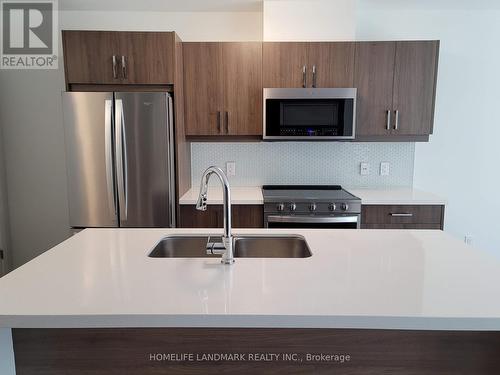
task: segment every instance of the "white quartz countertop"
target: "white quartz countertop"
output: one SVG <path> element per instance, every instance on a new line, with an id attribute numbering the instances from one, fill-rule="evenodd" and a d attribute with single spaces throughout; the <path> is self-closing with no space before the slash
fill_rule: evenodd
<path id="1" fill-rule="evenodd" d="M 215 258 L 148 258 L 147 254 L 163 236 L 178 234 L 221 233 L 217 231 L 194 229 L 88 229 L 83 231 L 0 279 L 0 327 L 300 327 L 467 330 L 500 330 L 500 260 L 489 254 L 466 245 L 441 231 L 381 230 L 277 230 L 255 229 L 237 230 L 236 233 L 270 235 L 295 233 L 305 237 L 313 254 L 311 258 L 291 259 L 238 258 L 233 266 L 224 266 Z"/>
<path id="2" fill-rule="evenodd" d="M 411 188 L 366 189 L 353 188 L 345 187 L 348 191 L 361 199 L 363 204 L 368 205 L 446 205 L 446 199 L 431 193 Z M 231 187 L 231 198 L 232 204 L 241 205 L 259 205 L 263 204 L 263 199 L 262 190 L 260 186 L 254 187 Z M 196 204 L 199 192 L 199 187 L 193 187 L 180 198 L 180 205 L 191 205 Z M 208 193 L 208 204 L 223 204 L 223 192 L 221 187 L 210 187 Z"/>
<path id="3" fill-rule="evenodd" d="M 262 186 L 252 187 L 240 187 L 236 186 L 231 188 L 231 203 L 237 205 L 262 205 L 263 203 Z M 209 186 L 207 197 L 208 197 L 207 204 L 223 204 L 223 189 L 220 187 Z M 197 201 L 199 193 L 199 187 L 193 187 L 179 199 L 181 205 L 194 205 Z"/>

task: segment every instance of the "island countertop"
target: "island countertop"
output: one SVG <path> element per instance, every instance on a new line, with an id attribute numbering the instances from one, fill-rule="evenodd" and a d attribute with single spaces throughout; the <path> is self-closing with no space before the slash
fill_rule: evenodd
<path id="1" fill-rule="evenodd" d="M 233 266 L 224 266 L 215 258 L 148 258 L 148 253 L 163 236 L 221 233 L 221 230 L 179 229 L 86 229 L 0 279 L 0 327 L 15 328 L 104 327 L 265 327 L 411 329 L 450 330 L 500 330 L 500 261 L 492 255 L 464 244 L 441 231 L 383 230 L 274 230 L 257 229 L 235 230 L 235 234 L 298 234 L 305 237 L 313 254 L 310 258 L 281 259 L 238 258 Z"/>

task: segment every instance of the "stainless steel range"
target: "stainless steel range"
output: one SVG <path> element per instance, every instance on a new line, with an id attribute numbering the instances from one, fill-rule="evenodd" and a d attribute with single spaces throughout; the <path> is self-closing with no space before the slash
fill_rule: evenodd
<path id="1" fill-rule="evenodd" d="M 264 207 L 264 223 L 266 228 L 334 228 L 355 229 L 360 227 L 361 207 L 361 199 L 351 194 L 338 185 L 263 185 Z"/>

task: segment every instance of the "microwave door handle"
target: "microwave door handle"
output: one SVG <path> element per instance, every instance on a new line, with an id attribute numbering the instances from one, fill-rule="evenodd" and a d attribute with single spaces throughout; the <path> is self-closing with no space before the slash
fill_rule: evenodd
<path id="1" fill-rule="evenodd" d="M 302 69 L 303 77 L 303 88 L 306 88 L 307 86 L 307 66 L 305 65 L 304 64 Z"/>

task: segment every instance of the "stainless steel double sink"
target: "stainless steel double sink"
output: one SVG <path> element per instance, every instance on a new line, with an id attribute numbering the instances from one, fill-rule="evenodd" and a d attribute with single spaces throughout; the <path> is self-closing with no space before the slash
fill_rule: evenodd
<path id="1" fill-rule="evenodd" d="M 312 256 L 312 254 L 307 243 L 303 237 L 295 235 L 291 236 L 275 236 L 234 236 L 234 258 L 306 258 Z M 176 235 L 163 238 L 147 256 L 154 258 L 220 258 L 220 255 L 206 254 L 207 243 L 212 242 L 221 242 L 221 236 L 187 236 Z"/>

